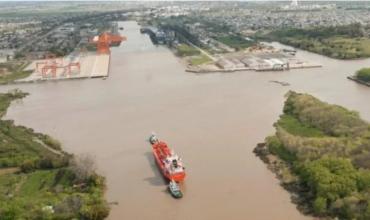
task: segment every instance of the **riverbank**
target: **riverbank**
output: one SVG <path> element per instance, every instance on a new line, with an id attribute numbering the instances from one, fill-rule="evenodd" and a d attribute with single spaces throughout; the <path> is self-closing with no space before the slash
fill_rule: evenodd
<path id="1" fill-rule="evenodd" d="M 192 65 L 191 62 L 186 65 L 186 71 L 196 73 L 222 73 L 242 71 L 270 72 L 281 71 L 287 71 L 295 69 L 319 68 L 323 65 L 311 61 L 305 60 L 300 59 L 295 56 L 273 47 L 268 45 L 261 44 L 259 48 L 249 48 L 246 50 L 240 52 L 221 54 L 215 55 L 214 60 L 203 64 L 196 65 Z"/>
<path id="2" fill-rule="evenodd" d="M 354 81 L 362 85 L 364 85 L 370 87 L 370 83 L 359 79 L 355 76 L 348 76 L 347 78 L 350 80 Z"/>
<path id="3" fill-rule="evenodd" d="M 15 125 L 13 121 L 1 119 L 0 122 L 0 135 L 2 142 L 0 145 L 0 215 L 2 219 L 70 219 L 74 218 L 99 219 L 104 219 L 109 214 L 109 208 L 104 198 L 105 185 L 104 178 L 96 174 L 92 160 L 86 157 L 76 157 L 62 150 L 61 144 L 50 136 L 40 133 L 36 133 L 31 129 L 23 126 Z M 12 101 L 23 98 L 29 94 L 16 90 L 9 92 L 0 94 L 0 116 L 5 115 L 7 109 Z"/>
<path id="4" fill-rule="evenodd" d="M 309 95 L 289 92 L 284 106 L 284 113 L 274 125 L 276 129 L 276 134 L 266 138 L 266 142 L 257 145 L 254 152 L 278 178 L 282 186 L 291 193 L 293 201 L 302 213 L 330 219 L 338 218 L 343 219 L 366 219 L 370 217 L 367 210 L 370 206 L 370 197 L 367 192 L 370 187 L 369 181 L 370 175 L 370 166 L 367 162 L 370 155 L 366 149 L 370 149 L 370 142 L 367 138 L 370 134 L 370 125 L 359 117 L 357 113 L 336 105 L 327 104 Z"/>

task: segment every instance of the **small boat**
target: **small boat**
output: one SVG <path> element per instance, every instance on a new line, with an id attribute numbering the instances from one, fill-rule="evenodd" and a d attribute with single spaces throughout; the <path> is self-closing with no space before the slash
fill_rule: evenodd
<path id="1" fill-rule="evenodd" d="M 178 184 L 174 181 L 172 181 L 174 180 L 170 181 L 168 188 L 171 194 L 174 198 L 182 198 L 183 196 L 183 195 Z"/>
<path id="2" fill-rule="evenodd" d="M 150 136 L 149 141 L 151 143 L 154 157 L 158 166 L 164 177 L 171 181 L 179 182 L 183 181 L 186 175 L 185 172 L 185 167 L 184 167 L 181 159 L 173 150 L 169 148 L 167 144 L 163 141 L 158 140 L 158 139 L 154 134 Z"/>

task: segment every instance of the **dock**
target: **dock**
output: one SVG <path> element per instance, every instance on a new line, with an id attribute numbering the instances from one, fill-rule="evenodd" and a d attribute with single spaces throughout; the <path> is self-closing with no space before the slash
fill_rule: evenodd
<path id="1" fill-rule="evenodd" d="M 65 80 L 78 79 L 91 78 L 108 77 L 109 73 L 110 54 L 85 53 L 87 54 L 80 54 L 72 56 L 68 56 L 61 58 L 42 60 L 38 60 L 34 61 L 28 66 L 24 69 L 27 70 L 32 71 L 31 75 L 23 79 L 17 80 L 16 83 L 38 82 L 47 81 Z M 53 63 L 57 67 L 53 69 L 41 71 L 39 64 L 43 64 L 46 63 Z M 72 63 L 77 65 L 71 66 Z"/>

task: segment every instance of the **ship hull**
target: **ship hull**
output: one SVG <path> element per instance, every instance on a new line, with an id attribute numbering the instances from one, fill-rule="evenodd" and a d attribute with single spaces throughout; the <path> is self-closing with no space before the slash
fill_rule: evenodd
<path id="1" fill-rule="evenodd" d="M 163 163 L 160 156 L 160 154 L 159 150 L 156 150 L 154 146 L 153 148 L 153 153 L 156 163 L 162 174 L 165 178 L 171 181 L 172 180 L 176 181 L 177 182 L 182 182 L 185 178 L 186 175 L 185 172 L 178 173 L 174 174 L 170 174 L 165 167 L 164 161 Z"/>

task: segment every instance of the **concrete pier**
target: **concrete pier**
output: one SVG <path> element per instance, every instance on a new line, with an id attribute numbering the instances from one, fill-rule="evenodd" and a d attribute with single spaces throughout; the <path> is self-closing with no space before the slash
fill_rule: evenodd
<path id="1" fill-rule="evenodd" d="M 51 62 L 51 60 L 40 60 L 34 61 L 24 70 L 32 70 L 33 72 L 29 77 L 15 81 L 19 83 L 24 82 L 32 82 L 43 81 L 56 80 L 75 79 L 90 78 L 107 77 L 109 73 L 110 54 L 108 54 L 84 53 L 86 54 L 80 54 L 73 56 L 67 56 L 62 58 L 58 58 L 55 60 L 58 64 L 58 66 L 66 66 L 70 63 L 80 63 L 80 70 L 77 68 L 72 68 L 70 73 L 68 73 L 67 68 L 57 68 L 55 78 L 52 74 L 50 70 L 43 76 L 39 67 L 38 71 L 36 68 L 37 63 L 44 62 Z"/>

